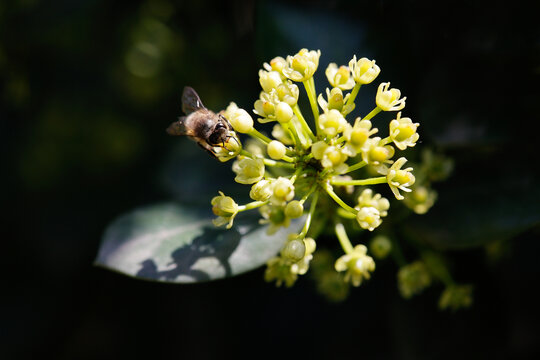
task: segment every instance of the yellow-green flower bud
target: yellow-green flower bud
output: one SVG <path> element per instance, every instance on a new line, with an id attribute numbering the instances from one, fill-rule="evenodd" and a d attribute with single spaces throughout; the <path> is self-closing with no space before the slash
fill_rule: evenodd
<path id="1" fill-rule="evenodd" d="M 359 84 L 369 84 L 378 76 L 380 72 L 380 68 L 375 64 L 375 60 L 370 60 L 364 57 L 357 61 L 356 59 L 356 55 L 354 55 L 352 60 L 349 63 L 349 68 L 350 68 L 355 82 Z"/>
<path id="2" fill-rule="evenodd" d="M 336 63 L 330 63 L 327 68 L 325 73 L 329 83 L 335 88 L 338 88 L 342 90 L 349 90 L 353 88 L 355 84 L 355 82 L 351 75 L 349 67 L 343 66 L 338 67 Z"/>
<path id="3" fill-rule="evenodd" d="M 212 209 L 213 213 L 219 217 L 213 220 L 214 225 L 221 226 L 228 223 L 227 228 L 231 228 L 233 223 L 234 218 L 238 212 L 239 208 L 237 203 L 230 197 L 226 196 L 220 190 L 219 194 L 221 195 L 214 197 L 211 201 Z"/>
<path id="4" fill-rule="evenodd" d="M 238 108 L 236 111 L 232 112 L 228 118 L 227 118 L 234 129 L 236 131 L 240 133 L 246 133 L 250 132 L 253 128 L 253 120 L 247 111 L 243 109 Z"/>
<path id="5" fill-rule="evenodd" d="M 398 192 L 401 190 L 406 192 L 410 192 L 411 190 L 409 187 L 415 183 L 415 178 L 411 171 L 413 170 L 412 167 L 407 168 L 402 170 L 401 168 L 407 160 L 406 158 L 402 157 L 395 162 L 387 172 L 387 180 L 390 187 L 395 196 L 398 200 L 402 200 L 405 198 Z"/>
<path id="6" fill-rule="evenodd" d="M 283 205 L 294 198 L 294 186 L 291 180 L 283 177 L 279 177 L 278 179 L 274 181 L 272 185 L 273 193 L 269 201 L 274 205 L 282 206 Z"/>
<path id="7" fill-rule="evenodd" d="M 343 116 L 338 110 L 334 109 L 330 109 L 328 112 L 324 113 L 319 116 L 319 126 L 322 131 L 327 135 L 331 137 L 335 137 L 339 133 L 344 131 L 348 123 Z"/>
<path id="8" fill-rule="evenodd" d="M 312 77 L 317 69 L 319 61 L 320 54 L 320 50 L 316 51 L 309 51 L 306 49 L 301 49 L 294 57 L 288 56 L 287 59 L 287 64 L 282 70 L 283 74 L 290 79 L 298 82 L 302 82 Z"/>
<path id="9" fill-rule="evenodd" d="M 238 160 L 233 163 L 232 170 L 238 175 L 235 177 L 235 181 L 242 184 L 252 184 L 257 182 L 264 177 L 265 169 L 264 163 L 262 159 L 258 158 L 254 159 L 248 158 L 243 158 Z"/>
<path id="10" fill-rule="evenodd" d="M 275 110 L 276 119 L 281 123 L 286 123 L 290 121 L 293 116 L 293 111 L 290 105 L 285 102 L 279 102 L 276 107 Z"/>
<path id="11" fill-rule="evenodd" d="M 286 258 L 294 262 L 296 262 L 302 259 L 306 253 L 306 247 L 304 243 L 303 239 L 299 239 L 295 238 L 297 239 L 288 240 L 281 251 L 281 255 Z"/>
<path id="12" fill-rule="evenodd" d="M 374 207 L 368 206 L 370 207 L 364 207 L 360 208 L 357 214 L 356 218 L 358 223 L 362 228 L 367 230 L 372 231 L 382 223 L 382 221 L 380 218 L 380 214 L 378 210 Z"/>
<path id="13" fill-rule="evenodd" d="M 259 81 L 264 92 L 269 93 L 274 89 L 276 89 L 282 82 L 281 76 L 279 72 L 275 71 L 268 71 L 260 70 L 259 73 Z"/>
<path id="14" fill-rule="evenodd" d="M 283 68 L 287 65 L 287 61 L 282 57 L 274 57 L 270 62 L 271 69 L 280 73 L 282 73 Z"/>
<path id="15" fill-rule="evenodd" d="M 419 125 L 419 123 L 413 123 L 410 118 L 401 118 L 401 112 L 399 112 L 396 119 L 392 120 L 389 125 L 390 131 L 390 137 L 393 141 L 398 149 L 404 150 L 408 147 L 414 147 L 420 135 L 416 132 Z"/>
<path id="16" fill-rule="evenodd" d="M 293 200 L 286 205 L 285 210 L 285 215 L 290 218 L 298 218 L 302 216 L 303 214 L 303 210 L 304 210 L 302 202 L 301 202 L 297 200 Z"/>
<path id="17" fill-rule="evenodd" d="M 394 88 L 388 89 L 391 83 L 381 83 L 378 88 L 376 96 L 376 103 L 379 108 L 385 111 L 397 111 L 402 109 L 405 107 L 405 103 L 406 97 L 400 99 L 401 95 L 400 90 Z"/>
<path id="18" fill-rule="evenodd" d="M 419 293 L 431 285 L 432 278 L 426 265 L 421 261 L 416 261 L 399 269 L 397 276 L 398 278 L 398 288 L 402 296 L 407 299 Z"/>
<path id="19" fill-rule="evenodd" d="M 369 248 L 371 253 L 378 259 L 382 259 L 386 258 L 392 249 L 392 245 L 390 240 L 388 237 L 381 235 L 375 237 L 370 241 Z"/>
<path id="20" fill-rule="evenodd" d="M 265 180 L 263 179 L 254 184 L 251 188 L 250 193 L 250 198 L 256 201 L 265 201 L 269 199 L 273 192 L 271 185 L 271 183 L 269 180 Z"/>
<path id="21" fill-rule="evenodd" d="M 286 152 L 286 148 L 284 144 L 279 141 L 275 140 L 272 140 L 267 146 L 267 152 L 270 157 L 275 160 L 279 160 L 282 159 Z"/>
<path id="22" fill-rule="evenodd" d="M 308 271 L 310 263 L 314 256 L 312 255 L 316 248 L 316 244 L 313 238 L 305 238 L 302 240 L 304 247 L 304 256 L 300 259 L 295 262 L 291 267 L 291 271 L 300 275 L 304 274 Z M 288 239 L 298 238 L 298 234 L 291 234 Z"/>
<path id="23" fill-rule="evenodd" d="M 352 283 L 352 285 L 356 287 L 360 285 L 364 279 L 370 279 L 370 272 L 375 271 L 375 263 L 372 257 L 366 255 L 368 249 L 363 245 L 358 245 L 354 247 L 353 251 L 338 258 L 335 264 L 335 270 L 341 272 L 346 270 L 344 280 Z"/>

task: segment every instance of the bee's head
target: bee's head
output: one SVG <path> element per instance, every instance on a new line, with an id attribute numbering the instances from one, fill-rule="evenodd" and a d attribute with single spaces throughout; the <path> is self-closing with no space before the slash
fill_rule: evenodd
<path id="1" fill-rule="evenodd" d="M 223 122 L 218 122 L 215 126 L 212 132 L 208 138 L 208 140 L 211 145 L 221 145 L 227 140 L 228 136 L 229 129 L 226 124 L 222 123 Z"/>

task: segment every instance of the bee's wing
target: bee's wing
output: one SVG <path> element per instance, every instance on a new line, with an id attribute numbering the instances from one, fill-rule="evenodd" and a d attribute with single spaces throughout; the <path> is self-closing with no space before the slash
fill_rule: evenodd
<path id="1" fill-rule="evenodd" d="M 178 136 L 186 135 L 189 136 L 193 136 L 193 132 L 186 127 L 185 124 L 186 117 L 185 116 L 181 116 L 178 120 L 170 125 L 169 126 L 166 130 L 169 135 Z"/>
<path id="2" fill-rule="evenodd" d="M 188 115 L 193 112 L 200 109 L 205 109 L 203 104 L 198 95 L 194 89 L 188 86 L 186 86 L 183 91 L 182 98 L 182 109 L 185 114 Z"/>

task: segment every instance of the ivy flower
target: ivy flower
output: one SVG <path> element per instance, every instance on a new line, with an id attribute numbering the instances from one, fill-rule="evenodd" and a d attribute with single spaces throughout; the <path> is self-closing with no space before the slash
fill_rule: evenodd
<path id="1" fill-rule="evenodd" d="M 344 98 L 342 89 L 335 87 L 331 89 L 333 90 L 326 89 L 327 100 L 325 100 L 322 93 L 320 93 L 317 100 L 319 105 L 325 113 L 332 109 L 334 109 L 340 112 L 345 116 L 351 112 L 354 108 L 354 104 L 347 104 L 347 101 L 351 94 L 347 94 Z"/>
<path id="2" fill-rule="evenodd" d="M 376 137 L 367 139 L 362 149 L 362 157 L 365 162 L 371 165 L 378 166 L 387 163 L 392 163 L 391 159 L 394 155 L 395 151 L 391 145 L 381 145 L 381 137 Z"/>
<path id="3" fill-rule="evenodd" d="M 413 123 L 410 118 L 401 118 L 401 111 L 397 115 L 396 119 L 392 120 L 389 125 L 390 131 L 389 135 L 392 140 L 398 149 L 404 150 L 408 147 L 414 147 L 416 143 L 419 138 L 419 134 L 416 132 L 419 125 L 419 123 Z"/>
<path id="4" fill-rule="evenodd" d="M 257 182 L 264 177 L 265 169 L 264 163 L 262 159 L 258 158 L 253 159 L 249 158 L 243 158 L 238 160 L 233 163 L 232 169 L 236 174 L 235 181 L 242 184 L 252 184 Z"/>
<path id="5" fill-rule="evenodd" d="M 381 217 L 387 216 L 387 212 L 390 206 L 390 202 L 380 194 L 373 195 L 373 190 L 368 188 L 366 190 L 365 188 L 357 199 L 358 204 L 356 209 L 360 209 L 364 207 L 372 207 L 378 210 Z"/>
<path id="6" fill-rule="evenodd" d="M 269 63 L 264 62 L 263 67 L 268 71 L 277 71 L 283 77 L 281 78 L 285 78 L 282 71 L 285 66 L 286 68 L 287 62 L 283 57 L 277 57 L 273 58 Z"/>
<path id="7" fill-rule="evenodd" d="M 312 144 L 312 153 L 315 159 L 320 160 L 322 167 L 329 169 L 333 169 L 335 173 L 342 174 L 348 169 L 348 165 L 344 163 L 348 158 L 347 154 L 344 152 L 343 148 L 326 144 L 323 140 Z"/>
<path id="8" fill-rule="evenodd" d="M 407 159 L 401 156 L 387 171 L 387 181 L 391 189 L 395 196 L 397 200 L 402 200 L 405 198 L 398 192 L 401 190 L 407 192 L 411 192 L 411 189 L 409 187 L 415 183 L 415 176 L 410 172 L 414 169 L 411 167 L 405 169 L 401 169 L 404 164 L 406 163 Z"/>
<path id="9" fill-rule="evenodd" d="M 365 207 L 361 207 L 356 215 L 356 219 L 361 228 L 372 231 L 382 223 L 382 221 L 380 218 L 380 213 L 375 207 L 367 206 Z"/>
<path id="10" fill-rule="evenodd" d="M 390 85 L 390 81 L 386 83 L 381 83 L 378 88 L 376 96 L 376 103 L 378 107 L 384 111 L 396 111 L 401 110 L 405 107 L 405 103 L 406 97 L 400 99 L 401 93 L 399 89 L 392 88 L 388 89 Z"/>
<path id="11" fill-rule="evenodd" d="M 215 154 L 219 161 L 224 162 L 228 161 L 234 158 L 239 154 L 242 149 L 242 145 L 235 132 L 230 130 L 229 136 L 223 146 L 217 146 L 213 148 Z"/>
<path id="12" fill-rule="evenodd" d="M 287 103 L 291 107 L 296 105 L 298 100 L 299 94 L 299 89 L 297 85 L 288 80 L 288 81 L 277 86 L 275 90 L 275 93 L 280 101 Z"/>
<path id="13" fill-rule="evenodd" d="M 279 72 L 275 71 L 270 71 L 260 70 L 259 73 L 259 81 L 262 88 L 264 92 L 269 93 L 274 89 L 276 89 L 281 83 L 282 85 L 282 80 Z"/>
<path id="14" fill-rule="evenodd" d="M 331 137 L 335 137 L 338 133 L 342 133 L 345 129 L 348 123 L 343 116 L 338 110 L 332 109 L 320 115 L 319 120 L 319 128 L 327 135 Z"/>
<path id="15" fill-rule="evenodd" d="M 346 271 L 344 280 L 352 283 L 352 285 L 356 287 L 360 286 L 363 280 L 370 278 L 370 272 L 375 271 L 375 263 L 372 257 L 367 255 L 367 247 L 361 244 L 354 247 L 354 248 L 351 252 L 340 257 L 335 263 L 335 270 L 341 272 Z"/>
<path id="16" fill-rule="evenodd" d="M 255 101 L 254 106 L 254 113 L 262 117 L 257 120 L 261 123 L 265 123 L 276 120 L 275 111 L 276 106 L 279 102 L 275 92 L 267 93 L 261 91 L 259 99 Z"/>
<path id="17" fill-rule="evenodd" d="M 301 82 L 305 81 L 313 76 L 318 67 L 320 54 L 320 50 L 314 51 L 309 51 L 304 48 L 299 51 L 295 56 L 287 56 L 287 64 L 282 70 L 283 74 L 288 78 L 292 80 L 297 82 Z"/>
<path id="18" fill-rule="evenodd" d="M 273 195 L 270 198 L 270 204 L 275 205 L 283 206 L 287 202 L 294 198 L 294 187 L 293 183 L 290 179 L 283 177 L 278 177 L 272 184 Z"/>
<path id="19" fill-rule="evenodd" d="M 361 152 L 367 141 L 371 136 L 378 132 L 378 129 L 372 128 L 372 124 L 370 120 L 362 120 L 358 117 L 355 121 L 354 125 L 352 127 L 349 123 L 346 127 L 343 134 L 346 140 L 345 148 L 347 149 L 349 156 L 355 156 Z M 388 158 L 388 154 L 387 154 L 383 157 Z"/>
<path id="20" fill-rule="evenodd" d="M 264 179 L 259 181 L 252 186 L 249 194 L 250 198 L 256 201 L 267 201 L 272 195 L 273 191 L 270 180 L 264 180 Z"/>
<path id="21" fill-rule="evenodd" d="M 223 192 L 219 191 L 220 195 L 215 197 L 211 200 L 212 209 L 213 213 L 219 218 L 214 219 L 213 222 L 215 226 L 221 226 L 227 224 L 226 228 L 231 228 L 233 224 L 234 219 L 237 214 L 239 210 L 238 204 L 230 197 L 224 195 Z"/>
<path id="22" fill-rule="evenodd" d="M 338 67 L 336 63 L 330 63 L 327 68 L 325 73 L 329 83 L 335 88 L 338 88 L 342 90 L 349 90 L 353 88 L 355 84 L 355 82 L 351 75 L 350 69 L 346 66 L 342 66 Z"/>
<path id="23" fill-rule="evenodd" d="M 356 59 L 356 55 L 354 55 L 352 60 L 349 63 L 349 67 L 351 70 L 354 81 L 359 84 L 368 84 L 375 80 L 375 78 L 380 74 L 380 68 L 375 64 L 375 60 L 370 60 L 366 58 L 362 58 L 357 61 Z"/>

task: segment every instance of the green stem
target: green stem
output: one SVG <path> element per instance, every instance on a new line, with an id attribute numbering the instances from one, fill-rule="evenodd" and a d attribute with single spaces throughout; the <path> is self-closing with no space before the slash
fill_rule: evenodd
<path id="1" fill-rule="evenodd" d="M 364 120 L 369 120 L 379 113 L 382 109 L 378 107 L 375 108 L 362 119 Z"/>
<path id="2" fill-rule="evenodd" d="M 263 159 L 265 166 L 272 166 L 284 168 L 293 169 L 295 168 L 295 165 L 290 163 L 281 162 L 269 159 Z"/>
<path id="3" fill-rule="evenodd" d="M 260 207 L 269 202 L 267 201 L 256 201 L 243 205 L 238 206 L 238 210 L 239 212 L 249 210 Z"/>
<path id="4" fill-rule="evenodd" d="M 266 146 L 271 140 L 271 139 L 267 137 L 254 128 L 252 128 L 252 130 L 248 132 L 248 136 L 249 135 L 259 140 L 265 144 Z"/>
<path id="5" fill-rule="evenodd" d="M 335 226 L 335 232 L 342 247 L 345 253 L 348 254 L 352 252 L 353 251 L 353 247 L 347 235 L 344 225 L 341 223 L 336 223 Z"/>
<path id="6" fill-rule="evenodd" d="M 315 192 L 310 207 L 304 226 L 301 233 L 300 232 L 300 237 L 305 237 L 311 225 L 312 218 L 315 211 L 317 202 L 318 200 L 319 192 Z"/>
<path id="7" fill-rule="evenodd" d="M 286 123 L 280 123 L 280 124 L 286 132 L 287 131 L 288 131 L 292 138 L 295 146 L 296 147 L 301 144 L 302 144 L 300 138 L 299 138 L 295 128 L 293 125 L 294 124 Z"/>
<path id="8" fill-rule="evenodd" d="M 305 194 L 300 201 L 302 203 L 304 203 L 315 190 L 317 187 L 317 183 L 314 183 L 313 185 L 308 192 L 308 193 Z"/>
<path id="9" fill-rule="evenodd" d="M 387 183 L 387 179 L 386 176 L 380 176 L 382 177 L 377 177 L 359 180 L 349 180 L 335 179 L 331 179 L 330 182 L 333 185 L 352 185 L 356 186 L 371 185 L 378 184 Z"/>
<path id="10" fill-rule="evenodd" d="M 342 217 L 344 218 L 351 219 L 355 219 L 356 217 L 357 216 L 347 211 L 340 207 L 340 208 L 337 209 L 337 214 Z"/>
<path id="11" fill-rule="evenodd" d="M 325 188 L 326 191 L 331 198 L 339 205 L 344 209 L 351 213 L 356 214 L 358 211 L 345 203 L 333 190 L 332 186 L 328 184 L 327 184 Z"/>
<path id="12" fill-rule="evenodd" d="M 316 131 L 317 135 L 319 135 L 320 131 L 318 125 L 319 111 L 317 102 L 316 98 L 316 94 L 313 77 L 312 77 L 307 80 L 303 82 L 306 92 L 308 96 L 313 114 L 314 115 Z"/>
<path id="13" fill-rule="evenodd" d="M 348 170 L 344 173 L 348 173 L 354 171 L 363 167 L 367 165 L 367 162 L 365 161 L 361 161 L 357 163 L 351 166 L 349 166 Z"/>
<path id="14" fill-rule="evenodd" d="M 362 84 L 356 83 L 353 89 L 350 94 L 349 98 L 347 101 L 346 105 L 351 105 L 349 104 L 354 103 L 354 101 L 357 95 Z"/>
<path id="15" fill-rule="evenodd" d="M 300 124 L 302 129 L 306 135 L 307 136 L 309 136 L 312 141 L 313 141 L 317 140 L 311 129 L 307 123 L 300 110 L 300 109 L 296 103 L 294 107 L 293 106 L 293 111 L 299 121 Z"/>

